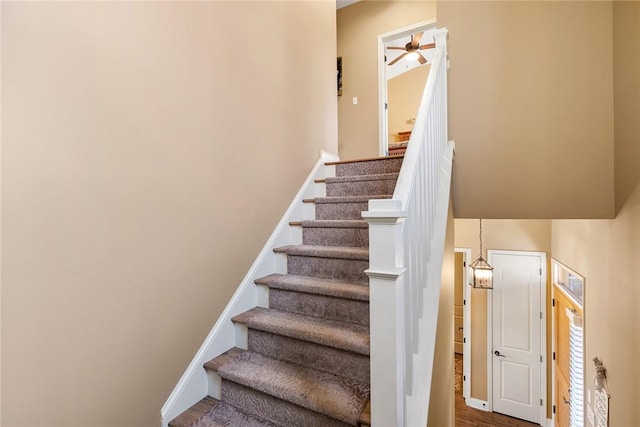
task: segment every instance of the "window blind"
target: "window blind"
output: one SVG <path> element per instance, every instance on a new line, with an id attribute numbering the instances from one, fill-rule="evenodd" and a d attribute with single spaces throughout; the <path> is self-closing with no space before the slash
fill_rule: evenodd
<path id="1" fill-rule="evenodd" d="M 569 317 L 569 371 L 570 403 L 569 423 L 570 427 L 584 427 L 584 417 L 583 413 L 584 403 L 584 377 L 583 354 L 583 326 L 582 317 L 574 310 L 566 309 L 567 316 Z"/>

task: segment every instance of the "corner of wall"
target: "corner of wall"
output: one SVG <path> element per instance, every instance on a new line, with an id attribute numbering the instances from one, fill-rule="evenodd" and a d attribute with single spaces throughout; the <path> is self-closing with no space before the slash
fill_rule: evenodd
<path id="1" fill-rule="evenodd" d="M 454 251 L 455 247 L 454 236 L 454 224 L 452 203 L 450 200 L 448 212 L 447 228 L 442 273 L 442 281 L 438 314 L 438 325 L 436 337 L 436 352 L 434 358 L 434 367 L 432 379 L 432 386 L 427 425 L 440 426 L 452 426 L 455 422 L 455 403 L 453 379 L 454 369 L 454 325 L 453 321 L 454 287 L 454 270 L 455 264 Z M 434 389 L 435 384 L 438 388 Z"/>

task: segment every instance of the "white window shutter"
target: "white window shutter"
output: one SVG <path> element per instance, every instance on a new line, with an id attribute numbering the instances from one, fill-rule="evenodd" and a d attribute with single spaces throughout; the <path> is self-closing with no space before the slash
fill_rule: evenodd
<path id="1" fill-rule="evenodd" d="M 570 309 L 566 309 L 566 313 L 570 320 L 569 335 L 569 371 L 570 403 L 569 424 L 572 427 L 580 427 L 584 426 L 584 418 L 583 414 L 584 402 L 584 377 L 583 354 L 583 326 L 582 317 L 575 311 Z"/>

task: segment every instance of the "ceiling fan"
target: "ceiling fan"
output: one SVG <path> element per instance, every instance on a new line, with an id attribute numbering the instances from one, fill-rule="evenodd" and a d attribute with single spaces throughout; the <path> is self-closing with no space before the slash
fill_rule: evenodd
<path id="1" fill-rule="evenodd" d="M 403 47 L 387 46 L 387 49 L 396 50 L 404 50 L 405 52 L 400 55 L 392 61 L 387 64 L 390 66 L 392 66 L 400 60 L 405 57 L 410 60 L 416 60 L 422 64 L 428 63 L 426 59 L 419 51 L 420 50 L 435 48 L 435 43 L 420 45 L 420 40 L 423 35 L 423 31 L 410 36 L 412 40 Z"/>

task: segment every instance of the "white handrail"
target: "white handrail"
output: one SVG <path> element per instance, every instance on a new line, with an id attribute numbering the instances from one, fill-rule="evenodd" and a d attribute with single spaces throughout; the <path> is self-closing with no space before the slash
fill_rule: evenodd
<path id="1" fill-rule="evenodd" d="M 446 28 L 432 32 L 436 45 L 436 52 L 392 199 L 369 201 L 368 211 L 362 214 L 369 224 L 370 244 L 370 266 L 368 270 L 370 294 L 371 376 L 372 426 L 425 426 L 427 422 L 435 346 L 442 267 L 449 201 L 453 152 L 453 142 L 448 142 L 447 125 L 447 69 Z"/>
<path id="2" fill-rule="evenodd" d="M 301 237 L 291 233 L 290 222 L 310 218 L 314 216 L 304 211 L 303 199 L 317 197 L 314 181 L 326 177 L 325 163 L 340 160 L 336 155 L 321 150 L 320 158 L 309 175 L 246 275 L 176 386 L 161 409 L 161 427 L 167 427 L 170 421 L 207 395 L 214 395 L 215 384 L 211 384 L 203 366 L 205 362 L 235 346 L 243 346 L 242 342 L 246 340 L 246 333 L 236 330 L 230 318 L 256 306 L 267 307 L 267 298 L 254 283 L 255 279 L 273 273 L 277 268 L 277 254 L 272 250 L 276 247 L 301 243 Z"/>
<path id="3" fill-rule="evenodd" d="M 402 200 L 404 209 L 409 200 L 413 181 L 416 175 L 417 163 L 419 159 L 419 151 L 427 144 L 422 142 L 428 129 L 430 114 L 435 114 L 440 113 L 445 115 L 443 123 L 447 123 L 446 92 L 446 63 L 447 59 L 446 48 L 446 32 L 445 36 L 444 46 L 436 46 L 436 53 L 431 68 L 429 78 L 427 80 L 416 117 L 410 140 L 405 152 L 402 168 L 399 174 L 393 197 L 393 199 Z M 439 94 L 444 96 L 444 105 L 435 105 L 432 101 L 435 95 L 437 82 L 444 83 L 445 94 Z M 445 133 L 443 141 L 447 143 L 447 129 L 446 126 L 442 129 Z M 445 74 L 442 79 L 438 74 L 439 72 Z M 429 127 L 430 131 L 435 128 Z M 434 112 L 438 107 L 440 110 Z"/>

